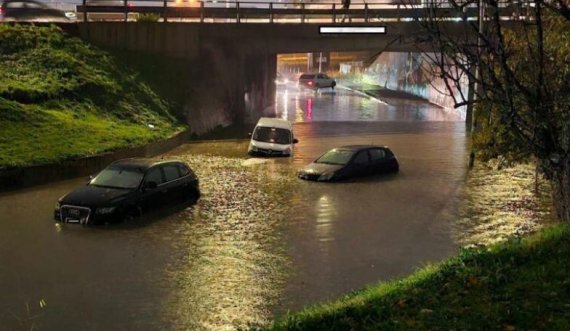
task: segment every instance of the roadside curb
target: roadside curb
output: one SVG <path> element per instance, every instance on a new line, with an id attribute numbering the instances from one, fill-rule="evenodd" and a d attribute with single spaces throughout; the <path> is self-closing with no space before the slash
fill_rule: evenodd
<path id="1" fill-rule="evenodd" d="M 337 85 L 337 88 L 339 88 L 347 90 L 357 94 L 374 100 L 380 103 L 388 105 L 389 104 L 385 101 L 377 97 L 365 92 L 342 85 L 338 84 L 340 85 Z"/>
<path id="2" fill-rule="evenodd" d="M 115 160 L 132 157 L 152 157 L 166 152 L 190 140 L 191 134 L 190 129 L 174 134 L 174 135 L 164 140 L 137 147 L 120 149 L 109 152 L 81 158 L 63 160 L 59 162 L 51 164 L 20 167 L 0 168 L 0 192 L 14 190 L 61 180 L 74 178 L 96 173 Z"/>

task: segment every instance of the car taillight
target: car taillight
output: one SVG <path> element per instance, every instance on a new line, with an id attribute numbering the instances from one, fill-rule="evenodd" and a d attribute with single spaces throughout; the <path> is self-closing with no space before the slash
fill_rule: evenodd
<path id="1" fill-rule="evenodd" d="M 308 85 L 313 85 L 313 81 L 308 81 Z"/>

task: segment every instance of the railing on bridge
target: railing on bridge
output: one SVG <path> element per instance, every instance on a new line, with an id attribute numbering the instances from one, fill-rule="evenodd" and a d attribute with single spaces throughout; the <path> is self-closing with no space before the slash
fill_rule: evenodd
<path id="1" fill-rule="evenodd" d="M 341 3 L 327 2 L 286 2 L 280 0 L 276 2 L 254 1 L 244 1 L 190 0 L 185 2 L 181 0 L 82 0 L 84 4 L 77 6 L 77 18 L 81 21 L 160 21 L 208 22 L 288 23 L 335 23 L 356 22 L 360 23 L 400 21 L 409 21 L 425 17 L 428 10 L 431 14 L 440 19 L 458 20 L 475 19 L 478 14 L 477 1 L 462 1 L 461 13 L 446 0 L 399 0 L 377 0 L 352 3 L 347 10 Z M 504 17 L 521 17 L 530 8 L 528 3 L 524 4 L 520 1 L 500 0 L 499 9 Z"/>

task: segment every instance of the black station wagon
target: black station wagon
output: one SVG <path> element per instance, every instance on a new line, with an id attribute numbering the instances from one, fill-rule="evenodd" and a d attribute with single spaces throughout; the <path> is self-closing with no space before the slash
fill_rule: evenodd
<path id="1" fill-rule="evenodd" d="M 368 145 L 352 145 L 333 149 L 327 152 L 298 172 L 298 177 L 302 179 L 320 181 L 334 181 L 357 177 L 379 174 L 398 172 L 399 168 L 398 162 L 392 151 L 388 147 L 384 147 Z"/>
<path id="2" fill-rule="evenodd" d="M 58 200 L 54 213 L 54 218 L 58 221 L 68 223 L 93 224 L 101 224 L 133 219 L 149 211 L 170 203 L 197 200 L 200 195 L 198 179 L 190 167 L 185 162 L 174 160 L 156 160 L 137 158 L 118 160 L 111 164 L 100 172 L 85 185 L 65 195 Z"/>

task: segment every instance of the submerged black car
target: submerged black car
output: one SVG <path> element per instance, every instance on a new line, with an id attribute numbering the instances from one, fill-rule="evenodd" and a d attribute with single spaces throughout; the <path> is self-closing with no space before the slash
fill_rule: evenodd
<path id="1" fill-rule="evenodd" d="M 393 153 L 388 147 L 384 147 L 368 145 L 353 145 L 333 149 L 327 152 L 310 164 L 306 166 L 298 172 L 298 177 L 302 179 L 320 181 L 333 181 L 363 176 L 395 172 L 399 172 L 399 165 L 397 160 Z"/>
<path id="2" fill-rule="evenodd" d="M 97 224 L 114 222 L 136 218 L 146 212 L 174 202 L 180 202 L 198 199 L 200 195 L 198 178 L 187 164 L 181 161 L 171 160 L 155 160 L 135 158 L 116 161 L 107 167 L 90 180 L 88 184 L 69 193 L 59 199 L 55 208 L 54 217 L 57 221 L 69 223 L 92 224 Z"/>

